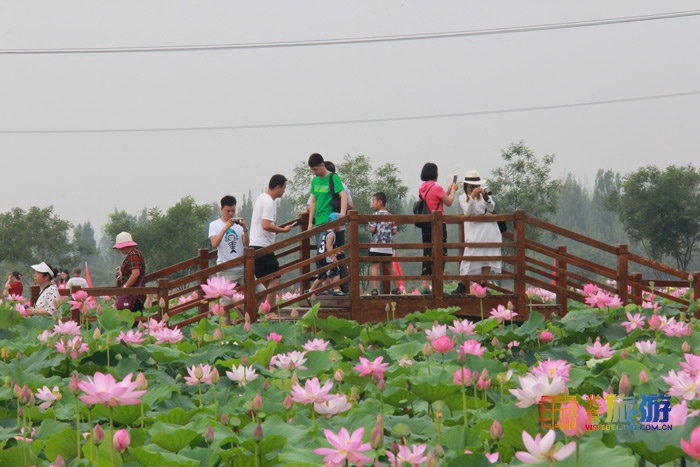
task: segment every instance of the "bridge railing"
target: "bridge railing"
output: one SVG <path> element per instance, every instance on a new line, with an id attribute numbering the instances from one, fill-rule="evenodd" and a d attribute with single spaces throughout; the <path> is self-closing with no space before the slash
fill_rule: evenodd
<path id="1" fill-rule="evenodd" d="M 350 275 L 340 281 L 348 284 L 349 292 L 345 300 L 351 318 L 362 322 L 382 319 L 387 301 L 385 294 L 375 298 L 362 290 L 362 285 L 373 278 L 384 283 L 382 292 L 389 293 L 388 281 L 427 281 L 432 287 L 428 295 L 390 295 L 401 315 L 419 309 L 453 306 L 467 308 L 480 306 L 473 296 L 455 296 L 446 292 L 444 286 L 452 281 L 488 282 L 489 288 L 496 293 L 487 298 L 491 301 L 511 301 L 522 318 L 527 318 L 530 301 L 526 292 L 533 286 L 556 294 L 556 303 L 548 305 L 558 314 L 566 313 L 569 300 L 584 302 L 583 286 L 591 282 L 604 290 L 618 295 L 621 300 L 641 304 L 647 294 L 652 293 L 687 306 L 689 301 L 658 289 L 665 287 L 692 287 L 695 298 L 700 297 L 700 273 L 688 273 L 629 252 L 627 245 L 612 246 L 527 215 L 522 210 L 509 214 L 469 216 L 445 214 L 437 211 L 429 215 L 386 215 L 381 219 L 411 226 L 418 221 L 430 220 L 433 231 L 432 243 L 412 242 L 398 242 L 390 244 L 396 250 L 396 257 L 371 257 L 365 252 L 372 244 L 360 241 L 360 229 L 366 229 L 369 222 L 377 220 L 375 216 L 350 211 L 347 217 L 307 230 L 308 218 L 306 214 L 288 223 L 295 226 L 294 234 L 262 249 L 246 248 L 243 257 L 219 265 L 213 264 L 217 252 L 200 249 L 196 257 L 145 275 L 149 287 L 129 288 L 103 287 L 84 289 L 92 296 L 116 296 L 126 294 L 149 294 L 159 301 L 158 314 L 166 313 L 170 316 L 186 314 L 179 324 L 183 326 L 198 321 L 209 314 L 212 300 L 205 296 L 200 286 L 211 276 L 230 267 L 245 265 L 245 285 L 240 286 L 242 297 L 230 306 L 241 308 L 255 321 L 258 317 L 259 303 L 271 292 L 295 291 L 273 305 L 275 309 L 305 306 L 308 298 L 331 287 L 327 286 L 311 293 L 307 290 L 318 272 L 312 266 L 320 257 L 315 254 L 316 236 L 327 228 L 336 228 L 347 222 L 348 243 L 325 256 L 342 251 L 347 256 L 338 263 L 349 267 Z M 609 255 L 616 267 L 605 266 L 590 259 L 572 254 L 563 246 L 552 247 L 530 238 L 525 234 L 532 228 L 586 245 L 597 253 Z M 505 220 L 510 228 L 503 236 L 503 243 L 465 243 L 462 226 L 464 222 L 492 222 Z M 371 276 L 362 273 L 363 267 L 370 263 L 391 261 L 407 264 L 429 261 L 433 262 L 433 273 L 430 277 L 417 274 Z M 255 285 L 266 282 L 267 278 L 255 278 L 254 258 L 273 252 L 280 260 L 282 280 L 280 284 L 261 293 L 255 294 Z M 454 271 L 461 260 L 484 260 L 499 259 L 504 263 L 501 274 L 461 276 Z M 463 256 L 465 246 L 476 247 L 501 246 L 501 256 Z M 456 241 L 442 242 L 442 223 L 458 226 L 460 234 Z M 650 271 L 655 280 L 642 277 L 641 268 Z M 423 256 L 423 248 L 433 248 L 429 257 Z M 38 288 L 32 287 L 32 299 L 37 300 Z M 72 291 L 62 290 L 60 294 L 67 295 Z M 197 270 L 182 275 L 193 268 Z"/>

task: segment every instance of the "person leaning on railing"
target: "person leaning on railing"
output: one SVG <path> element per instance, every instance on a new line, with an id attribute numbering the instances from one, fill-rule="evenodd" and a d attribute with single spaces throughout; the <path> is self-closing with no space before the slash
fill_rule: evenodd
<path id="1" fill-rule="evenodd" d="M 453 202 L 458 185 L 452 182 L 448 187 L 446 192 L 437 182 L 438 178 L 438 168 L 436 164 L 429 162 L 424 164 L 421 174 L 422 185 L 419 188 L 419 195 L 425 202 L 430 211 L 441 211 L 444 215 L 444 206 L 451 206 Z M 432 228 L 430 224 L 426 227 L 422 227 L 422 243 L 432 243 Z M 422 262 L 422 275 L 430 277 L 433 273 L 433 262 L 430 260 Z M 422 287 L 421 294 L 430 294 L 429 281 L 424 281 Z M 442 228 L 443 244 L 447 239 L 447 231 L 446 224 L 443 223 Z M 423 252 L 425 257 L 432 257 L 432 248 L 425 248 Z M 443 255 L 447 255 L 447 249 L 443 247 Z"/>
<path id="2" fill-rule="evenodd" d="M 34 271 L 33 279 L 40 289 L 39 295 L 34 305 L 26 308 L 26 316 L 45 315 L 53 316 L 57 313 L 56 302 L 59 297 L 58 289 L 53 281 L 57 274 L 57 270 L 45 262 L 30 266 Z"/>
<path id="3" fill-rule="evenodd" d="M 146 272 L 146 264 L 144 256 L 140 249 L 137 248 L 138 244 L 134 242 L 130 233 L 126 232 L 122 232 L 117 235 L 115 245 L 112 247 L 121 251 L 126 256 L 117 273 L 117 279 L 120 286 L 126 288 L 143 286 Z M 138 295 L 136 302 L 131 309 L 133 311 L 143 311 L 145 300 L 145 295 Z"/>

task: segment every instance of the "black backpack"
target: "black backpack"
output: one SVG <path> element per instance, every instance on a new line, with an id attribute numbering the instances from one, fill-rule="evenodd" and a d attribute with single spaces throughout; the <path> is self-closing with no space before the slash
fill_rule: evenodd
<path id="1" fill-rule="evenodd" d="M 432 214 L 428 207 L 426 201 L 421 197 L 419 192 L 419 200 L 414 203 L 413 208 L 413 214 L 419 215 Z M 430 227 L 430 222 L 415 222 L 414 225 L 421 229 Z M 434 184 L 426 191 L 426 198 L 429 193 L 429 191 L 436 185 Z"/>

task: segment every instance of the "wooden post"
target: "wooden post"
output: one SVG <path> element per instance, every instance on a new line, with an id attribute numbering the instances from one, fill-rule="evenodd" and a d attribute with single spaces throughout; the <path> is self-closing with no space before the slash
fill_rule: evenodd
<path id="1" fill-rule="evenodd" d="M 641 305 L 643 301 L 642 298 L 642 289 L 641 285 L 642 277 L 642 273 L 636 272 L 629 275 L 632 283 L 631 286 L 632 295 L 631 299 L 634 304 Z"/>
<path id="2" fill-rule="evenodd" d="M 197 262 L 198 266 L 198 270 L 201 271 L 209 267 L 208 249 L 204 248 L 200 248 L 198 251 L 198 258 Z M 198 310 L 199 314 L 203 314 L 207 313 L 208 309 L 208 303 L 202 303 L 203 293 L 201 287 L 198 287 L 197 293 L 199 300 Z M 199 284 L 202 285 L 207 283 L 207 278 L 202 277 L 199 281 Z M 168 299 L 168 295 L 166 291 L 165 301 L 169 300 Z M 158 282 L 159 286 L 160 286 L 160 281 Z"/>
<path id="3" fill-rule="evenodd" d="M 309 236 L 301 240 L 301 244 L 300 259 L 301 261 L 309 259 L 311 255 L 310 251 L 311 247 Z M 305 232 L 308 230 L 309 214 L 308 212 L 301 213 L 299 222 L 300 232 Z M 308 279 L 304 279 L 300 286 L 300 291 L 308 290 L 312 282 Z M 301 268 L 301 274 L 303 275 L 311 272 L 311 265 L 306 265 Z"/>
<path id="4" fill-rule="evenodd" d="M 444 278 L 444 258 L 443 249 L 444 245 L 443 238 L 443 230 L 444 214 L 440 211 L 433 211 L 431 226 L 432 230 L 433 256 L 433 281 L 432 279 L 433 288 L 432 292 L 433 298 L 433 306 L 437 307 L 441 306 L 444 296 L 444 288 L 443 284 Z"/>
<path id="5" fill-rule="evenodd" d="M 557 286 L 565 290 L 562 294 L 561 292 L 557 293 L 557 303 L 559 307 L 560 314 L 559 317 L 563 317 L 568 311 L 568 298 L 566 290 L 567 290 L 568 275 L 564 272 L 558 272 L 556 279 Z M 566 270 L 567 268 L 567 263 L 565 259 L 567 252 L 567 246 L 558 246 L 557 251 L 558 255 L 556 264 L 559 269 Z"/>
<path id="6" fill-rule="evenodd" d="M 623 304 L 627 304 L 629 297 L 628 289 L 629 281 L 629 273 L 628 269 L 629 265 L 629 254 L 628 245 L 624 244 L 620 244 L 618 247 L 617 281 L 617 292 L 619 297 Z"/>
<path id="7" fill-rule="evenodd" d="M 30 305 L 34 307 L 39 296 L 40 289 L 38 285 L 31 285 L 30 288 Z"/>
<path id="8" fill-rule="evenodd" d="M 256 304 L 257 302 L 255 294 L 255 249 L 251 247 L 247 247 L 244 249 L 245 267 L 244 275 L 245 279 L 244 290 L 244 298 L 245 302 L 244 309 L 249 315 L 252 323 L 258 321 L 258 310 Z"/>
<path id="9" fill-rule="evenodd" d="M 158 294 L 158 319 L 160 322 L 163 318 L 163 315 L 168 313 L 169 309 L 169 280 L 166 278 L 162 278 L 157 281 Z M 160 307 L 160 303 L 161 299 L 164 303 L 163 309 Z M 200 303 L 200 313 L 202 313 L 201 309 L 202 305 Z M 200 248 L 200 252 L 202 251 Z"/>
<path id="10" fill-rule="evenodd" d="M 526 264 L 525 231 L 525 212 L 522 210 L 516 210 L 514 213 L 514 229 L 515 251 L 516 258 L 514 270 L 515 280 L 514 284 L 516 299 L 516 312 L 526 320 L 529 318 L 529 311 L 527 307 L 526 284 Z"/>
<path id="11" fill-rule="evenodd" d="M 358 211 L 352 209 L 349 213 L 348 237 L 348 243 L 349 249 L 347 255 L 350 259 L 349 270 L 350 277 L 349 292 L 350 314 L 349 319 L 362 323 L 367 321 L 361 302 L 360 278 L 359 245 L 359 230 Z"/>
<path id="12" fill-rule="evenodd" d="M 691 285 L 693 290 L 693 294 L 692 299 L 696 301 L 700 300 L 700 272 L 695 272 L 688 278 L 692 278 L 692 283 Z M 700 311 L 696 312 L 696 317 L 700 317 Z"/>

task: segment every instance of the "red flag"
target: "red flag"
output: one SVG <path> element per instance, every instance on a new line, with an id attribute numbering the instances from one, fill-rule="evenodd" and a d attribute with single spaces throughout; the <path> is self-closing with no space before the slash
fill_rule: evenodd
<path id="1" fill-rule="evenodd" d="M 88 285 L 88 287 L 92 287 L 92 283 L 88 267 L 88 264 L 86 260 L 85 265 L 85 278 Z"/>
<path id="2" fill-rule="evenodd" d="M 397 275 L 399 275 L 403 276 L 403 273 L 399 262 L 398 261 L 394 261 L 393 263 L 395 271 L 396 271 Z M 404 286 L 404 282 L 403 279 L 398 279 L 400 280 L 395 281 L 398 286 Z M 396 256 L 396 252 L 394 250 L 393 256 Z"/>

